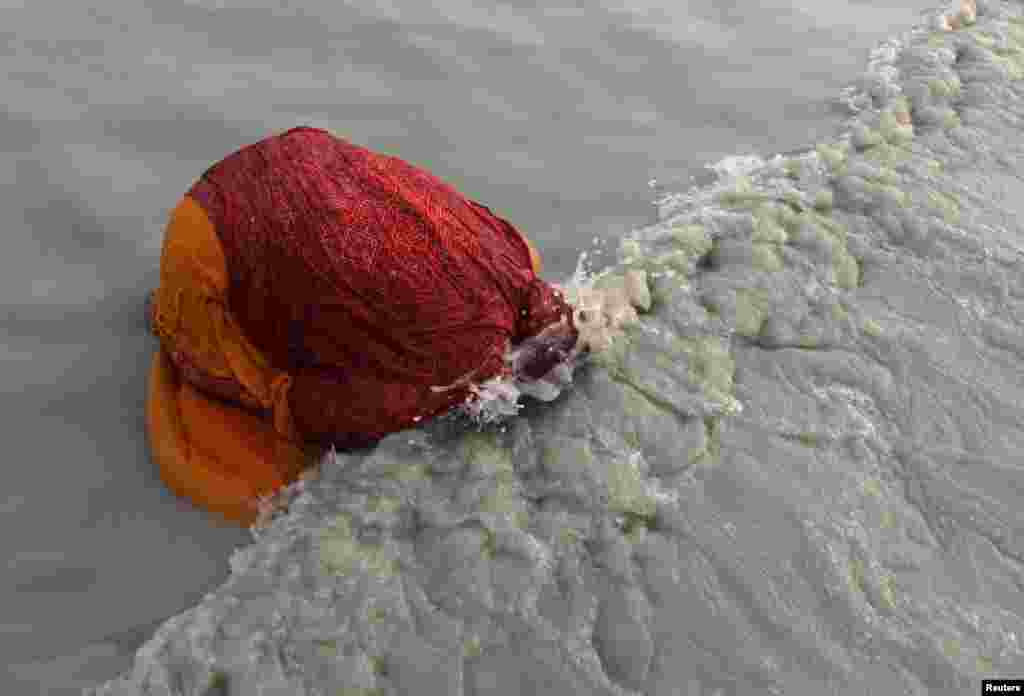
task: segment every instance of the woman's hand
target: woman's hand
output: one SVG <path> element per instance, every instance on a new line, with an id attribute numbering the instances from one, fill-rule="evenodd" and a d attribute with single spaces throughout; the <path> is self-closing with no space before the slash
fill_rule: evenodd
<path id="1" fill-rule="evenodd" d="M 575 355 L 578 333 L 569 323 L 565 316 L 561 321 L 550 324 L 537 334 L 525 339 L 516 346 L 512 368 L 512 373 L 536 380 L 547 374 L 558 364 L 566 361 L 570 356 Z"/>

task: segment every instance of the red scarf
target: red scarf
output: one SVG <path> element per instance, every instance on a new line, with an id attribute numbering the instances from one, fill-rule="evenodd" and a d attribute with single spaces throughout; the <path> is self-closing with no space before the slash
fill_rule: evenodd
<path id="1" fill-rule="evenodd" d="M 533 273 L 527 244 L 513 226 L 426 171 L 393 157 L 374 153 L 316 128 L 296 128 L 240 149 L 210 168 L 189 192 L 211 219 L 228 261 L 230 311 L 252 343 L 265 353 L 273 366 L 293 376 L 290 405 L 297 429 L 308 438 L 345 446 L 365 444 L 453 407 L 470 394 L 464 386 L 440 392 L 429 387 L 449 385 L 468 375 L 478 383 L 503 372 L 506 348 L 565 318 L 575 341 L 572 312 L 559 293 Z"/>

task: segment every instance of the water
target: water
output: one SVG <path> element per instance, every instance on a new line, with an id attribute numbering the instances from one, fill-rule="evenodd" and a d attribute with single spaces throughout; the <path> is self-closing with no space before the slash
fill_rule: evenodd
<path id="1" fill-rule="evenodd" d="M 0 647 L 8 665 L 0 689 L 4 693 L 62 693 L 112 676 L 130 665 L 130 655 L 157 622 L 191 605 L 226 576 L 228 551 L 249 539 L 246 532 L 217 524 L 164 491 L 147 455 L 141 422 L 145 375 L 155 342 L 144 334 L 141 311 L 143 295 L 155 283 L 161 231 L 169 208 L 207 165 L 244 144 L 300 123 L 329 127 L 353 141 L 424 165 L 520 226 L 542 251 L 547 278 L 559 280 L 574 271 L 581 251 L 651 220 L 654 193 L 686 187 L 704 165 L 727 155 L 780 152 L 808 145 L 832 132 L 844 114 L 835 97 L 863 68 L 867 51 L 876 41 L 906 29 L 931 2 L 806 2 L 799 3 L 605 3 L 537 11 L 505 4 L 445 3 L 445 10 L 377 3 L 371 11 L 340 3 L 108 2 L 100 10 L 50 1 L 4 11 L 4 110 L 0 118 L 4 213 L 0 260 L 3 343 L 0 400 L 8 455 L 0 498 L 0 545 L 8 567 L 0 577 Z"/>

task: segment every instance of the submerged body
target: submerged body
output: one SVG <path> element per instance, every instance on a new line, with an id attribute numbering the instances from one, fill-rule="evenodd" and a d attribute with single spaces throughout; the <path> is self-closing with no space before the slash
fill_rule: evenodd
<path id="1" fill-rule="evenodd" d="M 351 144 L 319 129 L 296 128 L 241 149 L 207 170 L 172 212 L 162 247 L 160 285 L 152 297 L 151 319 L 162 346 L 152 364 L 146 422 L 155 458 L 168 485 L 178 493 L 235 521 L 250 522 L 256 514 L 255 501 L 296 478 L 323 446 L 360 447 L 446 411 L 473 396 L 473 385 L 511 371 L 506 359 L 511 348 L 530 336 L 552 337 L 520 371 L 537 378 L 567 357 L 577 339 L 571 310 L 558 291 L 540 279 L 537 253 L 513 226 L 420 168 Z"/>

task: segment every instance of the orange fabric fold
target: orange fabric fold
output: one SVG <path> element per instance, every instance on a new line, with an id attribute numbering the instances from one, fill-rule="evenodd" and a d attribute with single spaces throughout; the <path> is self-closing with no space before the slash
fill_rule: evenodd
<path id="1" fill-rule="evenodd" d="M 174 492 L 232 521 L 249 524 L 256 519 L 256 500 L 295 480 L 306 465 L 313 463 L 294 427 L 287 400 L 292 378 L 270 366 L 266 358 L 247 339 L 227 310 L 228 267 L 219 240 L 204 210 L 192 199 L 186 196 L 172 212 L 162 249 L 160 283 L 154 297 L 153 326 L 162 346 L 151 367 L 146 420 L 153 454 L 164 481 Z"/>
<path id="2" fill-rule="evenodd" d="M 151 451 L 165 483 L 172 491 L 197 505 L 230 521 L 248 525 L 257 519 L 257 501 L 296 479 L 308 461 L 302 449 L 294 445 L 284 446 L 272 428 L 251 413 L 207 397 L 188 384 L 179 380 L 173 364 L 165 352 L 159 351 L 153 358 L 146 409 L 146 421 Z"/>

